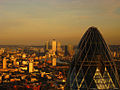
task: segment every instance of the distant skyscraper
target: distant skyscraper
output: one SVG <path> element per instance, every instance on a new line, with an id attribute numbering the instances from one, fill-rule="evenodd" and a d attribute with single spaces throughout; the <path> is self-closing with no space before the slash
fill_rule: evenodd
<path id="1" fill-rule="evenodd" d="M 68 46 L 68 51 L 70 56 L 71 55 L 72 57 L 73 53 L 73 47 L 70 43 Z"/>
<path id="2" fill-rule="evenodd" d="M 52 66 L 56 66 L 56 58 L 54 56 L 52 59 Z"/>
<path id="3" fill-rule="evenodd" d="M 29 64 L 29 73 L 32 73 L 34 69 L 33 65 L 33 61 L 30 61 Z"/>
<path id="4" fill-rule="evenodd" d="M 65 51 L 64 55 L 66 56 L 69 55 L 68 48 L 67 44 L 66 46 L 65 44 Z"/>
<path id="5" fill-rule="evenodd" d="M 46 41 L 45 48 L 45 50 L 48 50 L 49 48 L 49 41 Z"/>
<path id="6" fill-rule="evenodd" d="M 57 42 L 57 51 L 61 51 L 62 50 L 61 47 L 61 43 L 59 42 Z"/>
<path id="7" fill-rule="evenodd" d="M 3 60 L 3 69 L 6 69 L 7 67 L 7 59 L 5 57 Z"/>
<path id="8" fill-rule="evenodd" d="M 104 39 L 98 30 L 94 27 L 90 27 L 84 35 L 81 40 L 79 44 L 70 67 L 70 70 L 68 75 L 67 88 L 69 90 L 120 90 L 120 82 L 118 72 L 115 65 L 114 60 L 112 60 L 111 52 L 110 51 Z"/>
<path id="9" fill-rule="evenodd" d="M 66 55 L 72 56 L 73 54 L 73 46 L 69 44 L 70 45 L 65 45 L 65 54 L 63 55 L 68 56 Z"/>
<path id="10" fill-rule="evenodd" d="M 55 54 L 56 51 L 56 40 L 54 38 L 52 41 L 52 49 Z"/>

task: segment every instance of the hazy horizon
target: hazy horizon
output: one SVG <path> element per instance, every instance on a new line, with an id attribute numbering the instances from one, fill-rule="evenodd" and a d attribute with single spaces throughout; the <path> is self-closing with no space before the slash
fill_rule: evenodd
<path id="1" fill-rule="evenodd" d="M 94 26 L 98 28 L 102 34 L 105 40 L 110 46 L 112 44 L 119 45 L 120 43 L 120 0 L 68 0 L 0 0 L 0 45 L 44 45 L 45 41 L 55 39 L 65 45 L 66 44 L 78 45 L 79 42 L 81 38 L 86 31 L 90 26 Z"/>

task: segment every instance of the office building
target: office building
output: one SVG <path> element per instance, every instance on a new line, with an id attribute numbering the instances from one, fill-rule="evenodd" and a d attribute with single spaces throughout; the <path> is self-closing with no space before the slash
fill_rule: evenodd
<path id="1" fill-rule="evenodd" d="M 67 89 L 70 90 L 115 90 L 120 90 L 120 84 L 118 72 L 116 68 L 116 66 L 113 59 L 112 61 L 112 58 L 111 53 L 104 39 L 99 31 L 96 27 L 90 27 L 84 35 L 81 40 L 79 44 L 75 54 L 71 63 L 70 70 L 68 75 L 67 84 Z"/>
<path id="2" fill-rule="evenodd" d="M 6 69 L 7 67 L 7 59 L 5 57 L 3 60 L 3 69 Z"/>
<path id="3" fill-rule="evenodd" d="M 52 50 L 54 54 L 56 51 L 56 40 L 54 38 L 52 41 Z"/>
<path id="4" fill-rule="evenodd" d="M 54 57 L 52 57 L 52 66 L 56 66 L 56 58 Z"/>
<path id="5" fill-rule="evenodd" d="M 46 41 L 45 48 L 46 51 L 50 50 L 49 49 L 49 41 Z"/>
<path id="6" fill-rule="evenodd" d="M 60 42 L 57 42 L 57 50 L 58 52 L 62 51 L 61 44 Z"/>
<path id="7" fill-rule="evenodd" d="M 30 61 L 29 64 L 29 73 L 32 73 L 34 69 L 33 65 L 33 61 Z"/>

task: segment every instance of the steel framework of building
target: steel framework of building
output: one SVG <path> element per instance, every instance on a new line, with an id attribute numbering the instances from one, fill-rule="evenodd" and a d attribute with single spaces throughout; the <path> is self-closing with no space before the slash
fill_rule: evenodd
<path id="1" fill-rule="evenodd" d="M 117 71 L 116 66 L 111 56 L 110 50 L 109 49 L 105 41 L 100 33 L 96 27 L 90 27 L 84 35 L 81 40 L 79 44 L 70 67 L 70 68 L 67 81 L 67 89 L 72 90 L 90 90 L 97 89 L 97 90 L 120 89 L 120 85 L 118 72 Z"/>

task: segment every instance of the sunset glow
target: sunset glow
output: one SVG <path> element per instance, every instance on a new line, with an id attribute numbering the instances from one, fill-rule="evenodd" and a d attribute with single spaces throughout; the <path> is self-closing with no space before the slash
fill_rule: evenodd
<path id="1" fill-rule="evenodd" d="M 10 45 L 17 44 L 27 45 L 31 44 L 34 45 L 38 45 L 43 44 L 44 41 L 50 39 L 55 39 L 62 42 L 62 44 L 66 44 L 73 43 L 76 45 L 78 44 L 81 37 L 88 28 L 90 26 L 96 26 L 100 30 L 108 44 L 120 44 L 120 0 L 90 0 L 92 1 L 86 0 L 0 0 L 0 44 L 4 45 L 6 44 Z"/>

